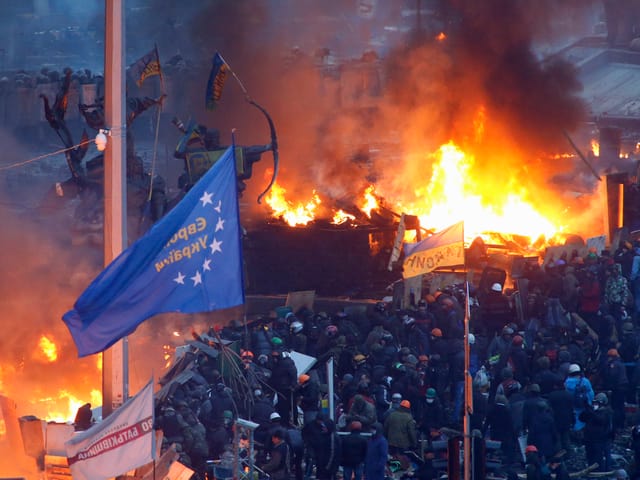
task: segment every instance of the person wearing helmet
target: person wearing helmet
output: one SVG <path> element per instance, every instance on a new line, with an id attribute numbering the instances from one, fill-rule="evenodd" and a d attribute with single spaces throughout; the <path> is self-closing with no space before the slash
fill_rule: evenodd
<path id="1" fill-rule="evenodd" d="M 504 325 L 501 330 L 500 335 L 493 337 L 487 349 L 487 357 L 491 365 L 497 365 L 500 361 L 505 364 L 508 353 L 512 346 L 514 331 L 510 326 Z"/>
<path id="2" fill-rule="evenodd" d="M 305 425 L 313 421 L 317 415 L 320 409 L 320 387 L 317 381 L 307 374 L 301 374 L 298 378 L 298 387 L 294 393 L 299 405 L 303 412 L 303 423 Z"/>
<path id="3" fill-rule="evenodd" d="M 598 471 L 606 471 L 611 470 L 612 463 L 611 454 L 611 440 L 614 434 L 613 427 L 613 413 L 609 405 L 609 399 L 605 393 L 601 392 L 594 397 L 592 404 L 580 413 L 579 420 L 585 423 L 583 434 L 583 438 L 588 464 L 599 463 Z"/>
<path id="4" fill-rule="evenodd" d="M 439 435 L 439 431 L 445 424 L 446 418 L 444 408 L 439 398 L 435 389 L 431 387 L 427 389 L 424 399 L 419 404 L 419 411 L 417 415 L 418 431 L 430 444 L 433 439 Z"/>
<path id="5" fill-rule="evenodd" d="M 342 437 L 341 442 L 341 457 L 340 464 L 343 468 L 343 480 L 362 480 L 364 465 L 367 449 L 367 440 L 362 434 L 362 424 L 358 421 L 352 421 L 348 426 L 349 435 Z"/>
<path id="6" fill-rule="evenodd" d="M 579 419 L 580 413 L 592 404 L 595 394 L 590 381 L 583 373 L 579 364 L 570 364 L 568 371 L 568 375 L 565 381 L 565 389 L 571 393 L 573 400 L 573 405 L 575 421 L 573 431 L 579 431 L 583 429 L 585 425 L 583 421 Z"/>
<path id="7" fill-rule="evenodd" d="M 601 370 L 601 376 L 604 382 L 604 388 L 611 391 L 611 400 L 610 404 L 613 414 L 614 431 L 623 428 L 625 423 L 625 400 L 629 386 L 629 382 L 626 371 L 626 367 L 622 362 L 618 349 L 612 348 L 607 351 L 607 361 L 603 366 Z"/>
<path id="8" fill-rule="evenodd" d="M 301 321 L 297 320 L 291 323 L 290 328 L 291 332 L 289 338 L 289 346 L 291 350 L 305 354 L 307 353 L 307 336 L 303 333 L 304 325 Z"/>
<path id="9" fill-rule="evenodd" d="M 515 317 L 514 311 L 507 296 L 503 292 L 503 286 L 499 283 L 494 283 L 486 294 L 479 297 L 479 307 L 480 324 L 487 328 L 487 334 L 489 338 L 493 338 L 500 330 L 503 326 L 513 321 Z"/>
<path id="10" fill-rule="evenodd" d="M 417 438 L 416 423 L 411 412 L 411 403 L 407 400 L 402 400 L 398 409 L 390 413 L 384 423 L 384 432 L 389 444 L 389 453 L 393 455 L 417 447 Z"/>
<path id="11" fill-rule="evenodd" d="M 541 480 L 545 478 L 543 473 L 544 465 L 543 461 L 540 457 L 537 447 L 534 445 L 527 445 L 524 451 L 525 457 L 525 467 L 526 479 L 532 479 Z"/>

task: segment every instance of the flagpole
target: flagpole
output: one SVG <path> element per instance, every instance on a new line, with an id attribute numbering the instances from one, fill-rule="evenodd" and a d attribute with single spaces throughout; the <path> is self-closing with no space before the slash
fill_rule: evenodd
<path id="1" fill-rule="evenodd" d="M 226 65 L 229 71 L 236 80 L 241 89 L 244 94 L 247 101 L 252 102 L 252 100 L 248 93 L 247 89 L 245 87 L 242 82 L 230 66 L 228 62 L 224 59 L 220 53 L 218 51 L 218 54 L 220 58 Z"/>
<path id="2" fill-rule="evenodd" d="M 161 116 L 163 105 L 163 97 L 165 94 L 165 89 L 162 71 L 160 64 L 159 53 L 156 45 L 154 43 L 154 49 L 158 64 L 158 69 L 160 80 L 160 95 L 161 101 L 157 104 L 157 108 L 156 112 L 157 116 L 156 121 L 155 136 L 153 150 L 152 163 L 150 175 L 150 181 L 147 202 L 151 202 L 153 191 L 153 181 L 155 174 L 155 167 L 157 155 L 157 149 Z"/>
<path id="3" fill-rule="evenodd" d="M 123 61 L 125 56 L 124 17 L 124 0 L 105 0 L 105 125 L 119 134 L 112 135 L 106 146 L 104 158 L 104 263 L 105 267 L 122 252 L 127 239 L 126 222 L 126 170 L 125 166 L 126 154 L 126 94 Z M 107 417 L 116 408 L 122 405 L 128 398 L 128 343 L 125 337 L 103 352 L 102 392 L 103 396 L 102 417 Z"/>
<path id="4" fill-rule="evenodd" d="M 464 473 L 464 480 L 471 480 L 471 463 L 472 459 L 471 452 L 471 442 L 470 415 L 473 411 L 472 392 L 472 385 L 470 373 L 470 355 L 469 336 L 470 330 L 469 326 L 470 316 L 469 287 L 468 274 L 466 266 L 466 258 L 464 263 L 465 283 L 465 304 L 464 327 L 464 408 L 463 427 Z M 463 256 L 464 254 L 464 223 L 463 225 Z"/>

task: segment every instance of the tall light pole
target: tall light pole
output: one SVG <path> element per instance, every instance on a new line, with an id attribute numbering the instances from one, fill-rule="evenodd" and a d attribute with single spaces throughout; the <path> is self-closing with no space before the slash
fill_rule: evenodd
<path id="1" fill-rule="evenodd" d="M 125 55 L 124 14 L 124 0 L 105 0 L 105 125 L 111 132 L 104 154 L 104 265 L 106 266 L 122 252 L 127 242 L 126 213 L 126 93 L 123 63 Z M 104 418 L 128 398 L 128 346 L 126 337 L 103 352 L 103 368 L 102 377 L 103 406 L 102 414 Z"/>

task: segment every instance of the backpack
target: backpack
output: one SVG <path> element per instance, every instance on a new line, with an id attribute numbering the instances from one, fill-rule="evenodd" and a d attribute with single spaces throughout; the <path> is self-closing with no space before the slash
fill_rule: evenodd
<path id="1" fill-rule="evenodd" d="M 582 376 L 580 380 L 576 386 L 574 392 L 573 400 L 573 404 L 575 409 L 585 409 L 589 403 L 587 394 L 588 390 L 586 385 Z"/>

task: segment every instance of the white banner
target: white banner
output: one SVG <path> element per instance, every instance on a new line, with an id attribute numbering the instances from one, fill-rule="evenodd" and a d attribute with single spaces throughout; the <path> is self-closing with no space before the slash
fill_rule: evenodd
<path id="1" fill-rule="evenodd" d="M 68 463 L 74 480 L 105 480 L 125 473 L 154 460 L 155 456 L 155 436 L 153 428 L 154 419 L 153 396 L 153 383 L 151 379 L 142 390 L 101 422 L 82 432 L 75 435 L 65 443 Z"/>

